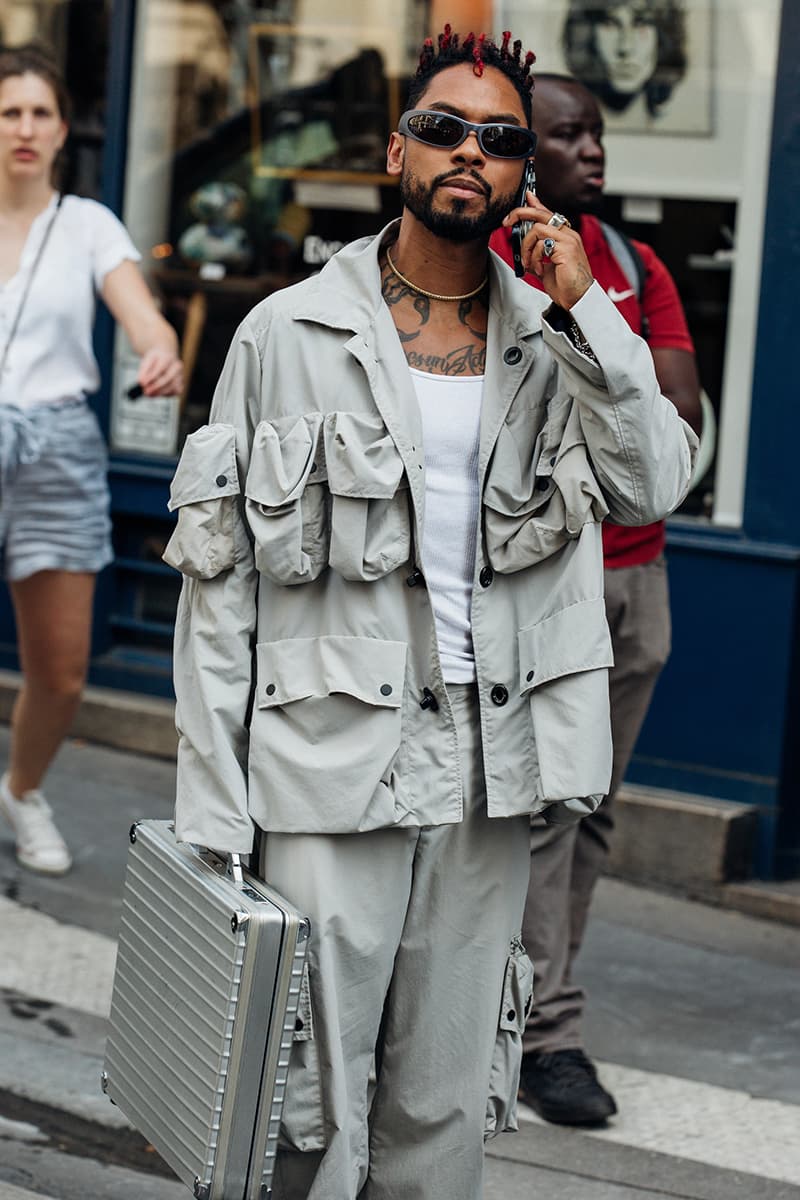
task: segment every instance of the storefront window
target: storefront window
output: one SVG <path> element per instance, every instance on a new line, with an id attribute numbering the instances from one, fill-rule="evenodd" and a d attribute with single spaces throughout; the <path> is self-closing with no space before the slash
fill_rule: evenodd
<path id="1" fill-rule="evenodd" d="M 608 217 L 631 235 L 653 245 L 678 283 L 697 352 L 701 381 L 713 409 L 717 432 L 715 451 L 702 479 L 680 513 L 734 527 L 741 523 L 744 494 L 772 112 L 781 0 L 542 0 L 503 0 L 495 8 L 496 28 L 509 28 L 537 53 L 536 70 L 570 74 L 581 79 L 597 98 L 606 126 Z"/>
<path id="2" fill-rule="evenodd" d="M 420 3 L 364 5 L 355 0 L 279 0 L 271 7 L 203 0 L 143 0 L 138 10 L 125 208 L 125 222 L 145 257 L 145 267 L 181 337 L 188 382 L 182 401 L 135 407 L 124 396 L 137 364 L 119 336 L 112 414 L 112 444 L 116 449 L 173 456 L 189 431 L 206 421 L 216 380 L 236 326 L 250 308 L 269 293 L 314 271 L 344 242 L 378 230 L 397 210 L 397 189 L 385 173 L 386 144 L 397 120 L 402 82 L 409 72 L 409 47 L 417 47 L 425 33 Z"/>

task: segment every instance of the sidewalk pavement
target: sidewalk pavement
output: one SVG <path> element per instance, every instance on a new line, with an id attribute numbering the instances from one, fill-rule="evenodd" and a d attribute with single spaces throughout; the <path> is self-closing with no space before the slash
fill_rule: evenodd
<path id="1" fill-rule="evenodd" d="M 800 1200 L 800 1018 L 798 1014 L 800 930 L 605 880 L 600 887 L 577 975 L 592 993 L 586 1030 L 588 1050 L 600 1060 L 601 1076 L 618 1097 L 620 1115 L 604 1130 L 582 1131 L 548 1125 L 524 1110 L 519 1132 L 489 1142 L 484 1200 L 535 1200 L 548 1194 L 571 1200 Z M 0 827 L 0 1200 L 183 1200 L 190 1195 L 102 1094 L 99 1087 L 128 829 L 136 817 L 170 815 L 175 765 L 73 741 L 64 748 L 48 781 L 48 795 L 77 858 L 74 872 L 58 880 L 35 876 L 16 867 L 7 831 Z M 0 762 L 8 739 L 0 728 Z"/>

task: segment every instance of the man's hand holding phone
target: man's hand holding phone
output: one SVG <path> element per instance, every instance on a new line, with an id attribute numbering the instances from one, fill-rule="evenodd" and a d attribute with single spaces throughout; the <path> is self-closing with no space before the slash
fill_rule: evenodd
<path id="1" fill-rule="evenodd" d="M 526 204 L 521 203 L 505 217 L 503 225 L 512 227 L 512 245 L 514 249 L 515 271 L 519 275 L 528 270 L 540 279 L 545 291 L 556 304 L 565 309 L 569 309 L 585 294 L 594 279 L 579 234 L 566 222 L 549 223 L 557 216 L 543 205 L 530 189 L 526 189 Z"/>

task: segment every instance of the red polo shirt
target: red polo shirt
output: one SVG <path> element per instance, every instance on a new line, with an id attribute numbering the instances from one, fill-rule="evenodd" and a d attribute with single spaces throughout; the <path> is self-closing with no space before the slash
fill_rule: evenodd
<path id="1" fill-rule="evenodd" d="M 666 267 L 649 246 L 638 241 L 634 242 L 645 269 L 645 286 L 640 302 L 635 289 L 615 258 L 597 219 L 589 215 L 582 215 L 580 231 L 593 276 L 610 296 L 633 330 L 641 335 L 643 314 L 649 319 L 648 344 L 653 348 L 672 348 L 693 352 L 694 348 L 676 287 Z M 605 565 L 612 568 L 643 564 L 656 558 L 663 550 L 665 538 L 664 522 L 635 527 L 625 527 L 606 521 L 603 527 L 603 538 Z M 493 233 L 489 244 L 509 265 L 513 265 L 509 228 L 502 228 Z M 540 281 L 534 275 L 526 274 L 525 281 L 543 291 Z"/>

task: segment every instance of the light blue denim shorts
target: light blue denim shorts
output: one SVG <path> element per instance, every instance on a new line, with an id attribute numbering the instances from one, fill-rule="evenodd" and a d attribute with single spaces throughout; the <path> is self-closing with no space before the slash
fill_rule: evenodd
<path id="1" fill-rule="evenodd" d="M 20 581 L 44 569 L 96 573 L 113 559 L 107 476 L 107 450 L 95 414 L 83 398 L 21 409 L 8 405 L 0 405 L 0 542 L 2 546 L 3 574 L 8 581 Z"/>

